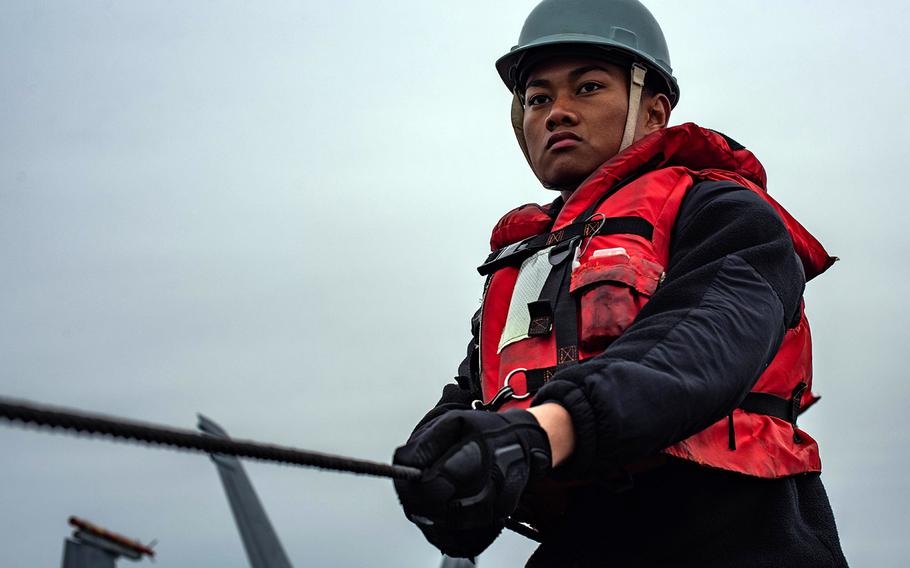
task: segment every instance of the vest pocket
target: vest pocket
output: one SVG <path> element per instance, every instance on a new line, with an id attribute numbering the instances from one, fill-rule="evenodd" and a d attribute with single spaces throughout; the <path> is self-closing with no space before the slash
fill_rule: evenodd
<path id="1" fill-rule="evenodd" d="M 596 250 L 572 272 L 570 291 L 579 298 L 579 346 L 588 353 L 602 351 L 629 327 L 658 286 L 663 270 L 661 265 L 641 257 L 628 255 L 623 248 Z"/>

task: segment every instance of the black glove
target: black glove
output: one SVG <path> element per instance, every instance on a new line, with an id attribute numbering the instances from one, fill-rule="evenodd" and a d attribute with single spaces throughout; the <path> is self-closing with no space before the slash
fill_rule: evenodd
<path id="1" fill-rule="evenodd" d="M 429 542 L 446 554 L 455 557 L 474 557 L 488 547 L 503 529 L 505 519 L 516 509 L 519 499 L 529 480 L 542 474 L 550 467 L 551 455 L 548 437 L 532 414 L 523 410 L 513 410 L 501 413 L 472 410 L 452 410 L 430 422 L 414 433 L 408 443 L 396 450 L 393 463 L 423 470 L 421 478 L 415 481 L 395 480 L 395 487 L 407 518 L 418 525 Z"/>

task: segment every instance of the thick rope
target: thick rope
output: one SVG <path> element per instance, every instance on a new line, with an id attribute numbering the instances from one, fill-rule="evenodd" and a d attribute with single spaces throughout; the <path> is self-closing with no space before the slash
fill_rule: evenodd
<path id="1" fill-rule="evenodd" d="M 418 479 L 422 473 L 418 469 L 363 460 L 243 440 L 216 437 L 197 433 L 193 431 L 174 428 L 120 418 L 80 412 L 64 408 L 41 405 L 25 401 L 0 397 L 0 418 L 46 428 L 61 429 L 93 435 L 106 436 L 151 444 L 165 445 L 188 450 L 311 467 L 378 477 L 408 480 Z"/>
<path id="2" fill-rule="evenodd" d="M 417 480 L 422 473 L 418 469 L 256 442 L 211 436 L 197 433 L 193 431 L 173 428 L 116 417 L 87 413 L 64 408 L 37 404 L 27 401 L 0 397 L 0 418 L 29 425 L 53 429 L 60 429 L 86 434 L 124 439 L 143 443 L 164 445 L 187 450 L 289 464 L 378 477 L 407 480 Z M 533 528 L 508 518 L 505 523 L 508 529 L 540 543 L 540 535 Z"/>

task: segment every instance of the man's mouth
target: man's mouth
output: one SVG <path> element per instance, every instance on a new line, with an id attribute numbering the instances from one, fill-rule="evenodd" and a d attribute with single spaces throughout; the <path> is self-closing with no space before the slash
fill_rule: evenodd
<path id="1" fill-rule="evenodd" d="M 563 131 L 555 133 L 547 140 L 546 147 L 547 150 L 563 148 L 573 146 L 582 140 L 580 137 L 571 131 Z"/>

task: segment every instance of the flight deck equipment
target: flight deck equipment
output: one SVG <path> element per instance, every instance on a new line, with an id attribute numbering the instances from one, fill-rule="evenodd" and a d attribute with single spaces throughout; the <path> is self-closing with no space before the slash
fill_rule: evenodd
<path id="1" fill-rule="evenodd" d="M 65 541 L 62 568 L 114 568 L 118 559 L 122 557 L 135 561 L 148 557 L 154 559 L 155 552 L 150 545 L 146 545 L 138 541 L 113 532 L 78 517 L 70 516 L 68 523 L 74 527 L 73 535 Z"/>

